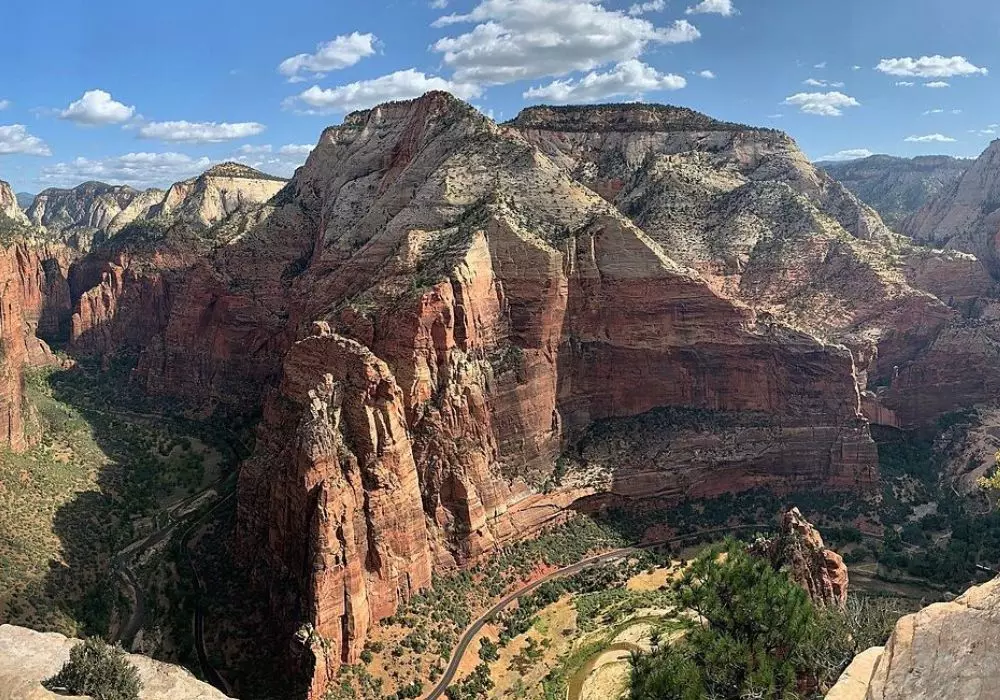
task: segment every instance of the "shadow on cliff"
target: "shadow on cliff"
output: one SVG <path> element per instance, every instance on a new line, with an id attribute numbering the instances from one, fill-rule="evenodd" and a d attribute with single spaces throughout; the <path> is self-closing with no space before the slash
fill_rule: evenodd
<path id="1" fill-rule="evenodd" d="M 231 555 L 228 544 L 235 517 L 235 499 L 223 497 L 234 489 L 236 466 L 246 455 L 246 425 L 235 428 L 229 420 L 188 420 L 175 404 L 145 396 L 130 379 L 135 358 L 121 358 L 98 365 L 83 358 L 71 367 L 48 372 L 32 402 L 45 453 L 62 454 L 74 472 L 92 473 L 92 486 L 69 499 L 55 511 L 52 528 L 60 543 L 61 557 L 51 562 L 39 597 L 53 609 L 45 627 L 67 633 L 118 639 L 153 657 L 183 665 L 202 675 L 191 621 L 198 605 L 205 611 L 204 636 L 208 660 L 245 699 L 295 696 L 287 692 L 274 661 L 282 656 L 269 645 L 260 611 L 267 609 L 266 596 L 253 587 Z M 174 518 L 170 513 L 178 503 L 195 501 L 209 485 L 222 491 L 223 499 Z M 145 562 L 126 547 L 142 541 L 137 550 L 158 551 L 162 554 Z M 123 571 L 127 566 L 140 590 L 138 607 Z"/>

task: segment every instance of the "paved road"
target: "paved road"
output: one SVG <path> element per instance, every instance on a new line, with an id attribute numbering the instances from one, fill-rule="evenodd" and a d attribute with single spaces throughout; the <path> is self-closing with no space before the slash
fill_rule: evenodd
<path id="1" fill-rule="evenodd" d="M 718 528 L 615 550 L 591 557 L 553 572 L 507 595 L 471 624 L 464 632 L 452 655 L 448 666 L 435 687 L 425 696 L 423 700 L 437 700 L 443 696 L 454 678 L 469 646 L 490 619 L 517 599 L 533 591 L 546 582 L 572 575 L 590 567 L 625 557 L 639 549 L 651 549 L 660 546 L 678 544 L 708 536 L 747 530 L 756 530 L 773 526 L 750 525 L 744 526 Z"/>

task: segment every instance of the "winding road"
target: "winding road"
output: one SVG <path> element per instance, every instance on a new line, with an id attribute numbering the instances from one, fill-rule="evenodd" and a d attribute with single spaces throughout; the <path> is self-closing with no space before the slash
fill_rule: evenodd
<path id="1" fill-rule="evenodd" d="M 614 550 L 584 559 L 576 563 L 557 570 L 508 594 L 473 622 L 466 629 L 453 652 L 448 666 L 434 688 L 422 700 L 437 700 L 445 695 L 447 688 L 451 685 L 468 648 L 486 624 L 497 614 L 517 599 L 532 592 L 547 582 L 575 574 L 585 569 L 622 558 L 638 550 L 645 550 L 667 545 L 680 544 L 708 536 L 748 530 L 758 530 L 770 525 L 746 525 L 741 526 L 717 528 Z"/>

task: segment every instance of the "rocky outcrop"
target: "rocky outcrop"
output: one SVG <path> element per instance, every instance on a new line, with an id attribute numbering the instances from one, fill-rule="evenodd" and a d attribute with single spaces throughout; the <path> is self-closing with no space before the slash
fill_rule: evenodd
<path id="1" fill-rule="evenodd" d="M 44 700 L 71 697 L 46 690 L 40 683 L 55 675 L 68 660 L 70 651 L 79 641 L 56 633 L 42 633 L 20 627 L 5 624 L 0 626 L 0 700 Z M 127 660 L 137 668 L 142 684 L 139 700 L 224 700 L 227 696 L 209 685 L 199 680 L 182 667 L 161 662 L 136 654 L 129 654 Z"/>
<path id="2" fill-rule="evenodd" d="M 826 548 L 820 534 L 802 515 L 798 508 L 792 508 L 783 515 L 778 533 L 767 539 L 759 539 L 751 544 L 749 551 L 768 560 L 776 570 L 787 570 L 791 579 L 803 587 L 809 594 L 811 599 L 818 605 L 830 605 L 843 608 L 846 603 L 848 590 L 848 570 L 839 554 Z"/>
<path id="3" fill-rule="evenodd" d="M 869 650 L 869 655 L 879 654 L 870 677 L 865 678 L 861 668 L 852 665 L 853 672 L 846 678 L 842 678 L 830 693 L 832 697 L 861 698 L 868 700 L 936 700 L 940 698 L 961 698 L 971 700 L 986 700 L 996 697 L 996 670 L 1000 662 L 1000 641 L 996 621 L 1000 608 L 1000 578 L 972 588 L 952 602 L 934 604 L 916 613 L 901 618 L 881 653 Z M 851 688 L 851 695 L 832 695 L 846 692 Z M 861 694 L 858 685 L 864 686 Z"/>
<path id="4" fill-rule="evenodd" d="M 973 160 L 946 156 L 918 156 L 911 159 L 886 155 L 873 155 L 868 157 L 844 162 L 816 162 L 817 166 L 841 183 L 860 199 L 875 209 L 889 226 L 895 229 L 907 218 L 919 210 L 936 195 L 952 186 L 972 164 Z"/>
<path id="5" fill-rule="evenodd" d="M 16 195 L 8 183 L 0 180 L 0 215 L 5 217 L 15 224 L 28 225 L 28 220 L 18 203 Z"/>

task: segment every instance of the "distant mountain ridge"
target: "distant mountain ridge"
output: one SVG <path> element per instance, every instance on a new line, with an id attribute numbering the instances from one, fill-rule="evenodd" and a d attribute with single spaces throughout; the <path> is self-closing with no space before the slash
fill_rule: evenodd
<path id="1" fill-rule="evenodd" d="M 19 192 L 14 195 L 19 206 L 23 211 L 30 207 L 36 195 L 34 194 L 23 192 Z"/>
<path id="2" fill-rule="evenodd" d="M 286 180 L 239 163 L 227 162 L 214 166 L 200 175 L 174 184 L 166 190 L 152 188 L 141 191 L 126 185 L 113 185 L 96 181 L 89 181 L 68 189 L 49 188 L 36 195 L 26 213 L 32 224 L 43 229 L 48 234 L 84 251 L 138 220 L 166 219 L 172 222 L 182 221 L 201 226 L 211 226 L 239 209 L 267 201 L 285 185 Z"/>
<path id="3" fill-rule="evenodd" d="M 863 159 L 842 162 L 822 161 L 815 163 L 862 200 L 874 208 L 891 228 L 897 229 L 907 217 L 911 216 L 933 197 L 957 181 L 972 164 L 974 160 L 935 155 L 907 158 L 885 155 L 874 155 Z"/>

